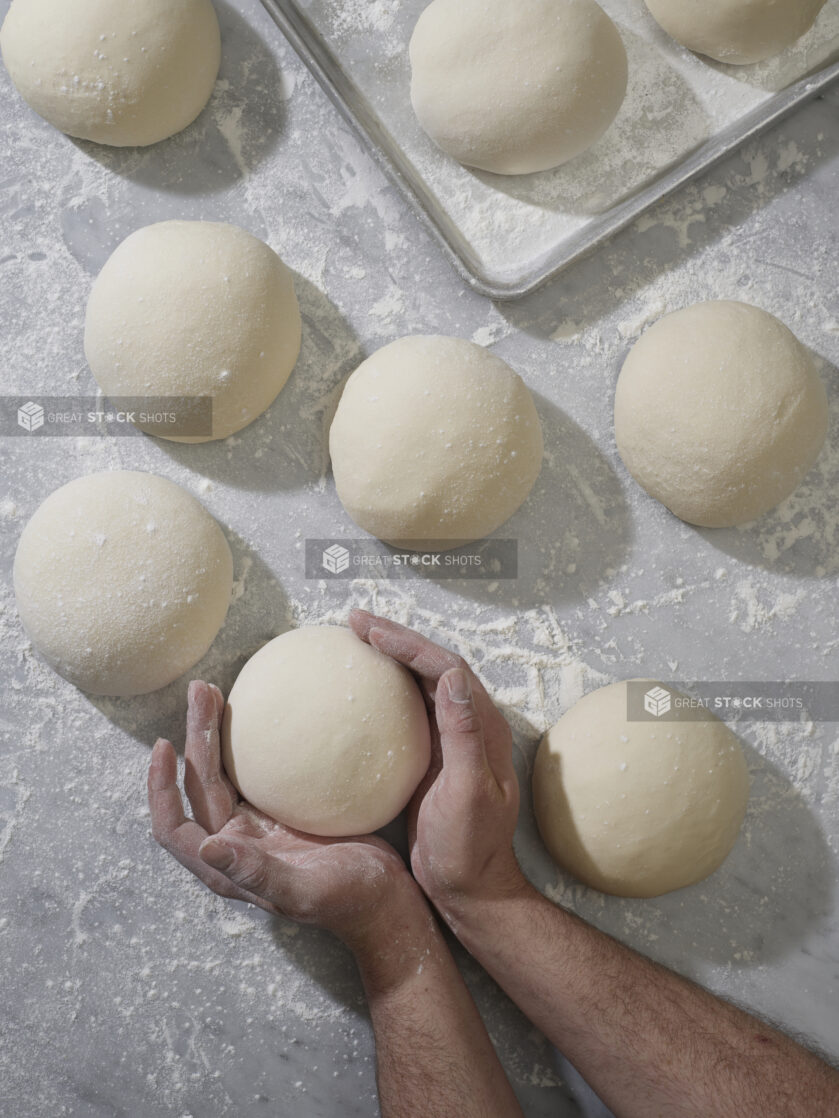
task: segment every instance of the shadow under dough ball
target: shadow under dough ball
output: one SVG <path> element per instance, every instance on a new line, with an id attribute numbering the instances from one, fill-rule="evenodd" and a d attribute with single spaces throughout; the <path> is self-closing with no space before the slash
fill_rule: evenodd
<path id="1" fill-rule="evenodd" d="M 592 146 L 609 128 L 624 100 L 627 83 L 627 55 L 616 26 L 593 0 L 434 0 L 419 18 L 410 42 L 412 104 L 422 128 L 441 149 L 466 166 L 506 175 L 528 174 L 559 166 Z"/>
<path id="2" fill-rule="evenodd" d="M 146 415 L 166 414 L 166 398 L 177 398 L 170 435 L 164 423 L 143 423 L 142 409 L 137 409 L 137 427 L 175 442 L 201 442 L 225 438 L 251 423 L 271 405 L 288 380 L 301 349 L 302 325 L 291 272 L 271 248 L 252 234 L 232 224 L 197 221 L 167 221 L 138 229 L 116 248 L 94 283 L 87 305 L 84 346 L 90 367 L 105 396 L 146 400 Z M 202 401 L 211 398 L 211 420 Z"/>
<path id="3" fill-rule="evenodd" d="M 336 837 L 368 834 L 387 824 L 402 811 L 428 768 L 430 758 L 430 731 L 425 704 L 416 682 L 407 670 L 345 629 L 336 627 L 309 627 L 289 631 L 266 644 L 245 664 L 228 697 L 222 725 L 222 753 L 226 771 L 246 799 L 275 820 L 310 834 Z"/>
<path id="4" fill-rule="evenodd" d="M 184 129 L 199 115 L 211 96 L 220 65 L 221 44 L 218 20 L 210 0 L 13 0 L 0 32 L 0 49 L 12 81 L 30 107 L 53 126 L 71 136 L 113 146 L 144 146 L 156 143 Z"/>
<path id="5" fill-rule="evenodd" d="M 701 881 L 719 867 L 733 848 L 745 815 L 749 792 L 748 769 L 739 739 L 710 712 L 704 720 L 629 721 L 628 716 L 628 686 L 638 687 L 638 695 L 657 686 L 652 680 L 614 683 L 590 693 L 574 705 L 541 740 L 534 767 L 533 792 L 537 822 L 545 845 L 555 862 L 589 887 L 618 896 L 654 897 Z"/>
<path id="6" fill-rule="evenodd" d="M 721 62 L 739 65 L 755 63 L 777 54 L 793 44 L 812 27 L 827 0 L 700 0 L 646 0 L 647 7 L 660 26 L 683 46 Z"/>
<path id="7" fill-rule="evenodd" d="M 470 341 L 441 336 L 417 336 L 400 339 L 374 353 L 348 378 L 330 429 L 329 444 L 337 492 L 348 513 L 361 528 L 394 545 L 417 550 L 451 548 L 484 538 L 507 521 L 526 499 L 539 475 L 543 454 L 541 426 L 533 399 L 523 380 L 502 360 Z"/>
<path id="8" fill-rule="evenodd" d="M 782 322 L 759 308 L 733 301 L 717 301 L 698 304 L 667 315 L 650 328 L 632 348 L 619 375 L 615 401 L 615 431 L 618 450 L 629 472 L 642 487 L 684 521 L 703 527 L 730 527 L 757 519 L 790 495 L 814 465 L 825 442 L 828 425 L 828 403 L 825 390 L 808 351 Z"/>
<path id="9" fill-rule="evenodd" d="M 223 624 L 231 597 L 233 565 L 230 549 L 218 523 L 191 494 L 173 482 L 155 475 L 131 470 L 88 474 L 52 492 L 35 512 L 22 533 L 14 560 L 14 586 L 19 614 L 29 637 L 53 669 L 79 688 L 96 695 L 127 696 L 143 694 L 162 688 L 183 674 L 203 657 Z"/>

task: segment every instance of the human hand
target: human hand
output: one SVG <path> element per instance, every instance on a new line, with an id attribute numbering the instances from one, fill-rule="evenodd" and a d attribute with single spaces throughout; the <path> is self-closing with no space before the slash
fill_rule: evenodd
<path id="1" fill-rule="evenodd" d="M 160 738 L 155 745 L 147 778 L 153 835 L 162 846 L 218 895 L 248 902 L 291 919 L 328 928 L 355 950 L 392 918 L 392 909 L 404 901 L 407 888 L 419 895 L 402 860 L 388 844 L 376 836 L 335 839 L 310 836 L 279 824 L 241 799 L 221 764 L 219 729 L 225 702 L 218 688 L 196 680 L 189 687 L 184 786 L 194 819 L 187 819 L 177 784 L 177 762 L 172 743 Z"/>
<path id="2" fill-rule="evenodd" d="M 527 887 L 511 844 L 518 816 L 519 790 L 512 760 L 512 734 L 507 721 L 495 706 L 478 678 L 462 658 L 403 626 L 359 609 L 350 614 L 351 629 L 363 640 L 413 671 L 427 704 L 432 732 L 432 765 L 409 806 L 409 837 L 412 871 L 419 884 L 448 922 L 453 923 L 469 900 L 508 897 Z"/>

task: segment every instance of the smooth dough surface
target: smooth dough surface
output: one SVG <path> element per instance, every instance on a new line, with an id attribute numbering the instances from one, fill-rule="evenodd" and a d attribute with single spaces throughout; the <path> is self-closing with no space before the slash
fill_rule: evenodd
<path id="1" fill-rule="evenodd" d="M 301 319 L 291 273 L 274 251 L 261 240 L 235 225 L 200 221 L 168 221 L 138 229 L 116 248 L 94 283 L 88 302 L 85 329 L 85 352 L 96 381 L 107 396 L 147 396 L 213 397 L 213 436 L 179 436 L 171 441 L 196 442 L 225 438 L 253 421 L 270 406 L 289 378 L 301 347 Z"/>
<path id="2" fill-rule="evenodd" d="M 739 302 L 722 301 L 698 304 L 665 316 L 644 334 L 628 355 L 618 381 L 615 404 L 615 430 L 618 449 L 630 473 L 646 491 L 687 522 L 706 527 L 730 526 L 755 520 L 791 494 L 816 462 L 825 440 L 828 424 L 828 404 L 825 390 L 807 350 L 779 320 L 763 310 Z"/>
<path id="3" fill-rule="evenodd" d="M 750 778 L 738 738 L 721 721 L 628 722 L 627 717 L 627 684 L 621 681 L 588 694 L 570 709 L 542 739 L 534 765 L 533 792 L 537 823 L 547 849 L 558 864 L 583 883 L 604 892 L 622 896 L 643 897 L 657 896 L 703 880 L 725 860 L 736 841 L 747 807 Z"/>
<path id="4" fill-rule="evenodd" d="M 467 166 L 502 174 L 525 174 L 557 167 L 592 146 L 610 126 L 624 100 L 627 82 L 627 56 L 615 24 L 593 0 L 434 0 L 419 18 L 410 43 L 412 73 L 411 98 L 419 123 L 440 148 Z"/>
<path id="5" fill-rule="evenodd" d="M 700 0 L 646 0 L 647 7 L 660 26 L 675 39 L 687 48 L 722 62 L 733 64 L 750 64 L 769 58 L 793 44 L 811 28 L 827 0 Z"/>
<path id="6" fill-rule="evenodd" d="M 330 430 L 330 450 L 337 491 L 344 506 L 357 525 L 383 540 L 409 548 L 449 548 L 486 537 L 508 519 L 526 499 L 540 471 L 543 452 L 541 427 L 531 394 L 521 378 L 507 364 L 478 345 L 461 339 L 438 336 L 413 336 L 391 343 L 366 360 L 348 379 Z"/>
<path id="7" fill-rule="evenodd" d="M 53 492 L 38 508 L 21 535 L 14 562 L 14 584 L 19 615 L 33 643 L 53 669 L 81 689 L 94 694 L 118 696 L 145 694 L 167 685 L 197 663 L 207 651 L 225 618 L 232 591 L 232 556 L 218 523 L 193 496 L 171 481 L 155 475 L 131 471 L 113 471 L 81 477 Z"/>
<path id="8" fill-rule="evenodd" d="M 218 22 L 211 0 L 13 0 L 0 34 L 3 59 L 14 84 L 28 105 L 55 127 L 68 135 L 114 146 L 144 146 L 158 142 L 182 130 L 196 118 L 210 98 L 220 64 L 221 48 Z"/>
<path id="9" fill-rule="evenodd" d="M 325 836 L 348 836 L 371 833 L 392 820 L 403 809 L 427 769 L 430 757 L 430 732 L 425 705 L 416 683 L 405 669 L 355 636 L 350 630 L 336 627 L 314 627 L 292 630 L 270 641 L 245 664 L 229 695 L 222 724 L 222 751 L 225 768 L 244 798 L 278 821 L 305 832 Z"/>

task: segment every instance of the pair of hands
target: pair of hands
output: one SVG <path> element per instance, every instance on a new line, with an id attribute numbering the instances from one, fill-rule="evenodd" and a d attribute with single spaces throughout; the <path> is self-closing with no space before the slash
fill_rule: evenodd
<path id="1" fill-rule="evenodd" d="M 159 843 L 217 894 L 249 902 L 294 920 L 326 927 L 355 949 L 390 918 L 392 904 L 414 885 L 397 851 L 376 835 L 333 840 L 307 835 L 279 824 L 241 799 L 220 764 L 219 728 L 225 701 L 217 687 L 196 681 L 190 685 L 185 758 L 185 789 L 194 818 L 187 819 L 177 784 L 176 755 L 170 742 L 160 739 L 153 749 L 148 784 L 153 833 Z M 512 761 L 512 735 L 507 723 L 476 676 L 462 658 L 401 625 L 357 609 L 350 615 L 350 626 L 358 637 L 411 670 L 426 701 L 432 733 L 431 765 L 407 809 L 412 877 L 450 924 L 469 900 L 509 896 L 525 884 L 512 849 L 520 796 Z"/>

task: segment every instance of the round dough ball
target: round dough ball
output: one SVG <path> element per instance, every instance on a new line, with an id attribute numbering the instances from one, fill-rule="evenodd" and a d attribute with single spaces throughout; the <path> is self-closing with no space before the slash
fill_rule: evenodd
<path id="1" fill-rule="evenodd" d="M 735 842 L 747 808 L 750 779 L 739 739 L 715 717 L 708 721 L 631 722 L 627 720 L 627 684 L 621 681 L 588 694 L 570 709 L 542 739 L 534 765 L 533 792 L 537 823 L 545 845 L 556 862 L 583 883 L 602 892 L 631 897 L 653 897 L 696 883 L 711 874 L 727 857 Z"/>
<path id="2" fill-rule="evenodd" d="M 175 483 L 149 473 L 117 471 L 84 476 L 54 491 L 36 511 L 21 535 L 14 562 L 14 584 L 19 614 L 32 642 L 55 671 L 83 690 L 98 695 L 123 696 L 143 694 L 162 688 L 183 674 L 204 656 L 224 622 L 232 590 L 232 557 L 222 529 L 197 500 Z"/>
<path id="3" fill-rule="evenodd" d="M 782 323 L 763 310 L 737 302 L 720 301 L 699 304 L 668 315 L 651 327 L 631 350 L 618 380 L 615 404 L 615 427 L 618 450 L 630 473 L 646 491 L 686 522 L 706 527 L 732 526 L 756 519 L 791 495 L 817 460 L 829 427 L 826 393 L 808 352 Z"/>
<path id="4" fill-rule="evenodd" d="M 410 43 L 412 73 L 411 100 L 421 126 L 441 149 L 465 165 L 500 174 L 527 174 L 560 166 L 592 146 L 608 129 L 621 107 L 627 86 L 627 56 L 615 24 L 593 0 L 434 0 L 419 18 Z"/>
<path id="5" fill-rule="evenodd" d="M 330 430 L 330 450 L 338 495 L 352 519 L 366 531 L 397 546 L 419 550 L 450 548 L 486 537 L 508 519 L 525 500 L 539 474 L 543 452 L 541 426 L 530 392 L 521 378 L 502 360 L 466 340 L 437 336 L 413 336 L 391 343 L 366 360 L 348 379 Z"/>
<path id="6" fill-rule="evenodd" d="M 428 768 L 430 757 L 430 730 L 424 701 L 414 680 L 402 666 L 360 640 L 348 628 L 314 627 L 290 631 L 269 642 L 247 662 L 229 694 L 222 724 L 223 765 L 244 798 L 277 821 L 313 835 L 348 836 L 371 833 L 391 821 L 404 808 Z"/>
<path id="7" fill-rule="evenodd" d="M 201 442 L 224 438 L 246 426 L 268 408 L 288 380 L 301 348 L 301 319 L 290 270 L 264 242 L 235 225 L 200 221 L 167 221 L 136 230 L 117 247 L 94 282 L 87 308 L 84 345 L 88 362 L 101 389 L 108 397 L 212 397 L 212 436 L 163 436 L 177 442 Z"/>
<path id="8" fill-rule="evenodd" d="M 689 49 L 725 63 L 736 64 L 751 64 L 775 55 L 798 40 L 815 21 L 827 0 L 701 0 L 646 0 L 647 7 L 660 26 L 675 39 Z"/>
<path id="9" fill-rule="evenodd" d="M 15 86 L 30 107 L 52 125 L 71 136 L 114 146 L 145 146 L 167 138 L 191 124 L 209 100 L 219 68 L 221 52 L 219 25 L 211 0 L 12 0 L 0 37 L 3 59 Z"/>

